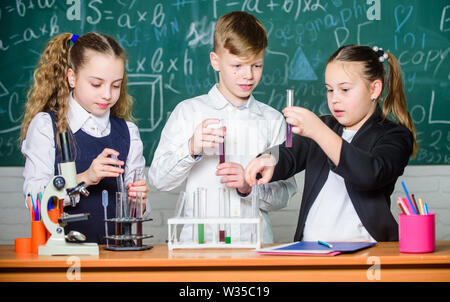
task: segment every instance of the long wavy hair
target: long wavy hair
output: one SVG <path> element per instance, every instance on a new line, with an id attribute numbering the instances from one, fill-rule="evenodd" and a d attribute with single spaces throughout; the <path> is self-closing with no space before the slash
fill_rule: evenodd
<path id="1" fill-rule="evenodd" d="M 69 127 L 67 117 L 69 104 L 68 101 L 71 89 L 68 83 L 67 76 L 68 69 L 71 68 L 75 73 L 82 68 L 87 61 L 86 50 L 92 50 L 100 54 L 113 55 L 122 59 L 125 65 L 126 59 L 126 55 L 124 50 L 115 39 L 109 36 L 102 34 L 91 32 L 79 37 L 78 37 L 74 43 L 71 42 L 72 33 L 65 33 L 55 36 L 47 45 L 42 54 L 39 62 L 33 74 L 33 83 L 27 94 L 27 101 L 25 107 L 25 112 L 20 135 L 20 142 L 24 141 L 30 123 L 37 113 L 50 111 L 54 113 L 56 117 L 56 124 L 57 134 L 67 131 Z M 110 113 L 115 116 L 130 121 L 134 121 L 132 114 L 133 98 L 127 93 L 127 81 L 126 72 L 124 72 L 119 99 L 111 109 Z"/>
<path id="2" fill-rule="evenodd" d="M 400 65 L 397 59 L 392 53 L 385 51 L 388 55 L 388 77 L 386 82 L 384 63 L 380 61 L 377 53 L 371 48 L 367 46 L 357 45 L 347 45 L 341 47 L 332 54 L 327 63 L 334 61 L 355 62 L 361 62 L 363 65 L 363 76 L 368 83 L 372 82 L 378 79 L 382 81 L 383 89 L 387 86 L 387 93 L 383 103 L 383 118 L 388 118 L 392 115 L 396 121 L 410 130 L 413 135 L 413 149 L 412 156 L 415 157 L 418 147 L 416 139 L 416 133 L 414 124 L 408 111 L 406 97 L 404 90 Z M 381 99 L 382 92 L 377 100 Z"/>

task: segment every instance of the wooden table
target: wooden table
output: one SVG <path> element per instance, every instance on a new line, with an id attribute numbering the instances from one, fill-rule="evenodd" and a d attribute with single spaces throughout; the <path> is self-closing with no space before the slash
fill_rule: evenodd
<path id="1" fill-rule="evenodd" d="M 0 281 L 5 282 L 23 281 L 28 282 L 39 281 L 43 282 L 58 281 L 102 281 L 106 282 L 123 281 L 172 281 L 181 282 L 200 281 L 204 282 L 231 281 L 279 282 L 316 281 L 386 281 L 450 281 L 450 241 L 436 242 L 436 249 L 435 253 L 419 254 L 407 254 L 399 252 L 398 243 L 390 242 L 381 242 L 370 248 L 354 253 L 328 257 L 302 256 L 284 256 L 260 255 L 248 249 L 168 250 L 167 245 L 156 245 L 151 250 L 136 252 L 119 252 L 107 251 L 100 247 L 100 256 L 42 256 L 27 254 L 15 254 L 13 245 L 0 245 Z"/>

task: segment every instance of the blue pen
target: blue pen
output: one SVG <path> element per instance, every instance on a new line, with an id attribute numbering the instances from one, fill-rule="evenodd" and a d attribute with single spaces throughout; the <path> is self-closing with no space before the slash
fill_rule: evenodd
<path id="1" fill-rule="evenodd" d="M 427 203 L 425 203 L 423 204 L 424 208 L 424 212 L 426 212 L 423 214 L 428 215 L 428 210 Z"/>
<path id="2" fill-rule="evenodd" d="M 330 244 L 319 240 L 318 243 L 318 244 L 323 245 L 329 248 L 332 248 L 334 246 Z"/>
<path id="3" fill-rule="evenodd" d="M 415 209 L 414 205 L 407 190 L 405 185 L 403 181 L 401 183 L 402 185 L 409 202 L 412 210 L 415 216 L 416 214 L 417 216 L 417 213 Z"/>

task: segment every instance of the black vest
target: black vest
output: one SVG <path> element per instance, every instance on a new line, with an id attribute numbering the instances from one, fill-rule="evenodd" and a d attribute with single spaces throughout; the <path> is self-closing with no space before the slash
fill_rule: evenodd
<path id="1" fill-rule="evenodd" d="M 90 217 L 88 220 L 69 223 L 65 228 L 66 235 L 70 230 L 75 230 L 80 232 L 86 236 L 86 242 L 95 242 L 101 244 L 105 244 L 104 210 L 102 204 L 102 190 L 108 190 L 108 197 L 107 218 L 115 218 L 115 193 L 118 191 L 117 186 L 117 182 L 115 178 L 104 178 L 97 185 L 86 187 L 90 194 L 87 197 L 80 195 L 80 200 L 76 207 L 67 206 L 63 209 L 67 214 L 90 213 Z M 128 156 L 130 145 L 130 136 L 128 127 L 125 120 L 110 115 L 111 130 L 109 135 L 101 138 L 94 137 L 89 135 L 80 129 L 74 134 L 69 136 L 70 144 L 72 155 L 75 159 L 77 174 L 82 172 L 88 169 L 95 158 L 106 148 L 110 148 L 119 152 L 119 159 L 125 163 Z M 58 165 L 61 161 L 61 150 L 57 147 L 55 153 L 55 175 L 58 174 Z M 108 227 L 109 235 L 114 234 L 114 224 L 109 222 Z M 54 133 L 56 133 L 55 116 L 50 111 L 50 116 L 52 117 Z M 56 141 L 56 134 L 55 137 L 55 146 L 57 146 Z"/>

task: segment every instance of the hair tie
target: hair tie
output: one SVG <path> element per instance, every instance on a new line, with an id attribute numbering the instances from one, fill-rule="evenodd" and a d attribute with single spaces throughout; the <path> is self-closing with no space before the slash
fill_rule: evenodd
<path id="1" fill-rule="evenodd" d="M 75 43 L 76 39 L 79 38 L 79 35 L 73 34 L 70 40 L 74 43 Z"/>
<path id="2" fill-rule="evenodd" d="M 384 52 L 382 48 L 380 46 L 380 48 L 376 46 L 374 46 L 373 49 L 376 53 L 378 57 L 379 61 L 383 63 L 384 61 L 388 59 L 388 54 Z"/>

